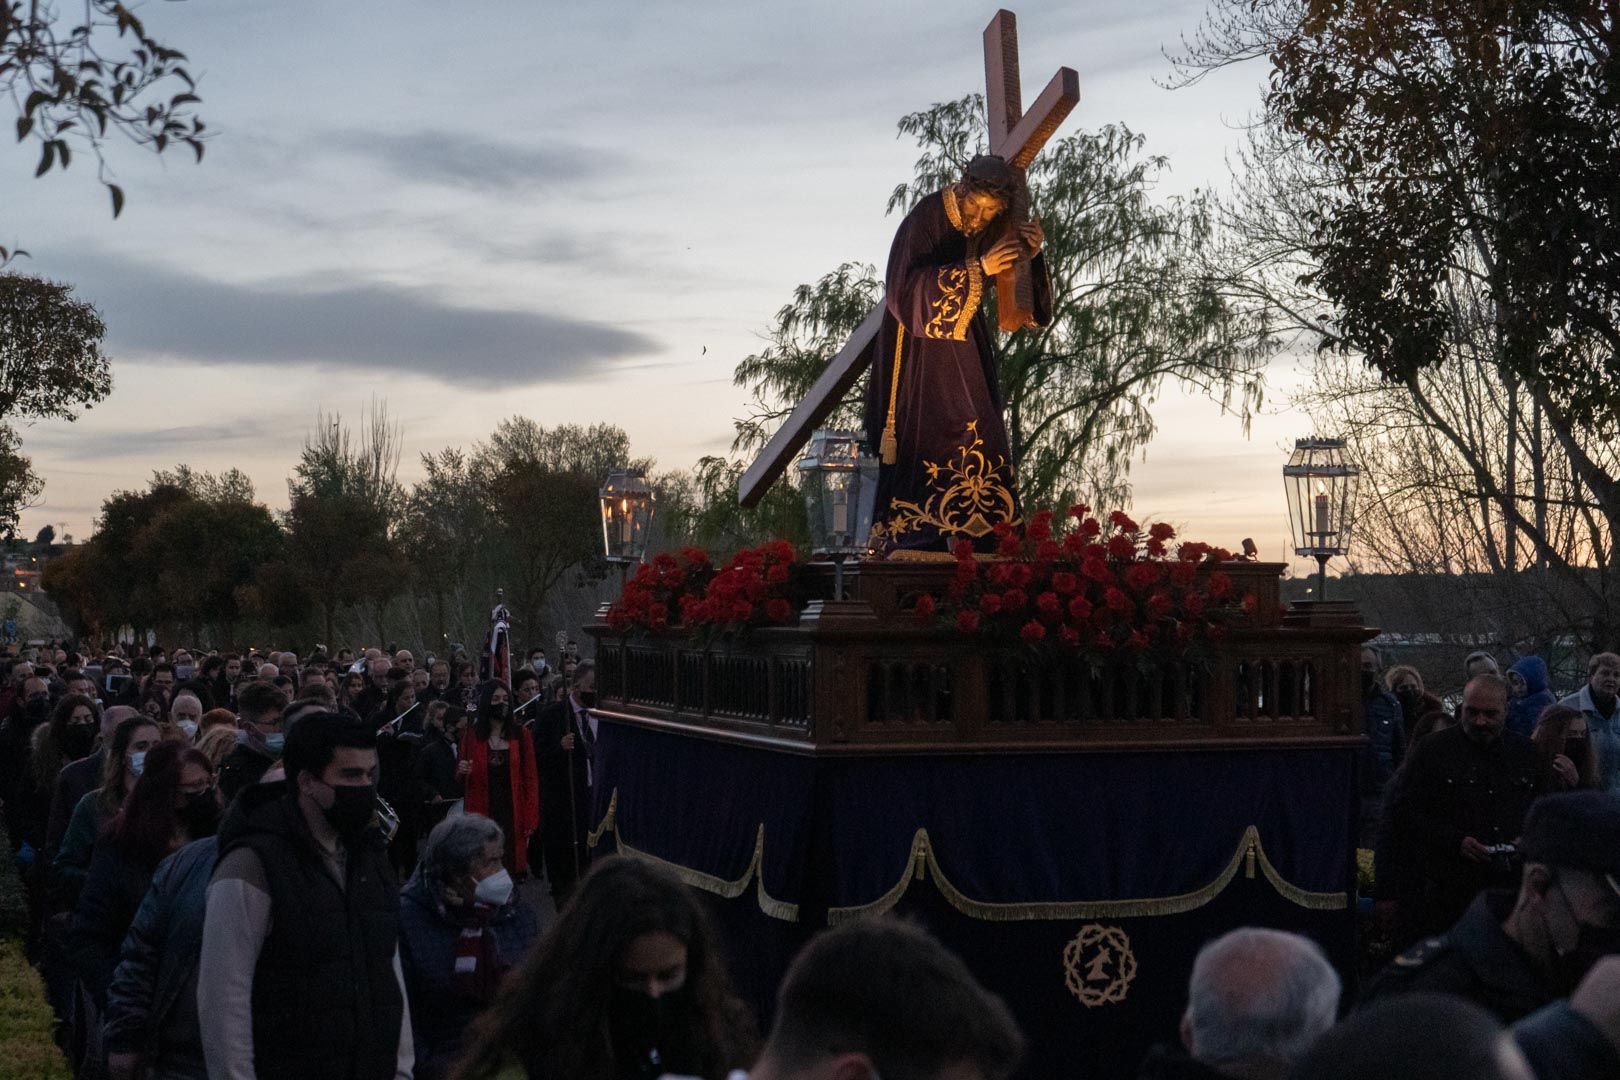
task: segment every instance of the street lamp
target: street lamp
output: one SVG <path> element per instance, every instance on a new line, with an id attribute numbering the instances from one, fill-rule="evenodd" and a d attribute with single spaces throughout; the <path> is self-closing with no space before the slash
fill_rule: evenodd
<path id="1" fill-rule="evenodd" d="M 605 556 L 607 560 L 624 566 L 641 561 L 647 547 L 655 500 L 654 491 L 644 475 L 626 470 L 616 470 L 609 475 L 599 492 L 601 506 Z"/>
<path id="2" fill-rule="evenodd" d="M 875 457 L 862 452 L 859 434 L 848 431 L 821 429 L 816 431 L 798 464 L 814 554 L 828 557 L 835 565 L 834 600 L 843 599 L 842 567 L 844 560 L 867 550 L 872 522 L 878 466 Z"/>
<path id="3" fill-rule="evenodd" d="M 1313 557 L 1318 563 L 1317 599 L 1325 598 L 1326 566 L 1330 557 L 1347 555 L 1355 514 L 1355 497 L 1361 470 L 1347 461 L 1345 440 L 1330 438 L 1299 439 L 1283 473 L 1296 556 Z"/>

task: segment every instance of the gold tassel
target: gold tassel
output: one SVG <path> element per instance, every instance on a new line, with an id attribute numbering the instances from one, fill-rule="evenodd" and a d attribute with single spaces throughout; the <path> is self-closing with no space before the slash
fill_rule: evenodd
<path id="1" fill-rule="evenodd" d="M 901 372 L 901 366 L 904 332 L 903 324 L 898 324 L 897 329 L 886 424 L 881 436 L 880 447 L 880 458 L 883 464 L 892 466 L 897 462 L 898 450 L 895 419 L 899 379 Z"/>

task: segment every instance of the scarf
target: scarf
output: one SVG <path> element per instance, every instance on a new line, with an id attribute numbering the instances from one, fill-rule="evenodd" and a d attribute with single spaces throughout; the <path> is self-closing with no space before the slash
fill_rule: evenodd
<path id="1" fill-rule="evenodd" d="M 498 910 L 481 902 L 472 905 L 471 920 L 461 927 L 457 939 L 451 985 L 458 995 L 483 1003 L 492 1001 L 505 970 L 500 964 L 492 922 Z"/>

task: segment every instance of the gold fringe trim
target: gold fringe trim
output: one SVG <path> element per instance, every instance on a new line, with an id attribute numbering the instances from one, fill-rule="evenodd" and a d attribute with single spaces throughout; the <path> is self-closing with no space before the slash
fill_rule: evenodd
<path id="1" fill-rule="evenodd" d="M 968 275 L 968 293 L 954 332 L 954 339 L 958 341 L 965 340 L 969 326 L 981 303 L 984 287 L 984 275 L 979 261 L 969 253 L 965 263 Z"/>
<path id="2" fill-rule="evenodd" d="M 1186 913 L 1208 904 L 1229 885 L 1246 862 L 1257 858 L 1265 878 L 1285 899 L 1312 910 L 1341 910 L 1349 906 L 1347 893 L 1311 893 L 1285 881 L 1262 851 L 1257 827 L 1248 826 L 1232 859 L 1212 882 L 1196 890 L 1172 897 L 1113 901 L 994 903 L 967 898 L 942 872 L 926 829 L 917 829 L 907 867 L 894 887 L 871 903 L 828 909 L 828 925 L 837 925 L 855 918 L 887 912 L 898 904 L 912 882 L 930 875 L 942 896 L 956 909 L 969 917 L 987 921 L 1066 921 L 1083 919 L 1153 917 Z"/>
<path id="3" fill-rule="evenodd" d="M 727 899 L 735 899 L 743 895 L 751 881 L 755 884 L 758 904 L 763 914 L 783 921 L 796 923 L 799 919 L 799 905 L 776 899 L 767 893 L 763 880 L 765 826 L 759 824 L 752 859 L 740 879 L 728 880 L 683 866 L 642 851 L 626 841 L 616 824 L 618 793 L 616 787 L 611 795 L 609 809 L 599 826 L 589 834 L 588 843 L 593 849 L 608 831 L 613 831 L 619 849 L 623 854 L 666 868 L 687 885 Z"/>

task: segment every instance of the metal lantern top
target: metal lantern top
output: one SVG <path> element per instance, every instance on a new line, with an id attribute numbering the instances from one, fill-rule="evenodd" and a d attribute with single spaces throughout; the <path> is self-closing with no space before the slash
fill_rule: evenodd
<path id="1" fill-rule="evenodd" d="M 655 500 L 653 488 L 643 474 L 618 469 L 610 474 L 600 490 L 605 555 L 609 561 L 626 563 L 639 562 L 646 552 Z"/>
<path id="2" fill-rule="evenodd" d="M 859 433 L 821 428 L 815 432 L 798 464 L 814 553 L 838 556 L 862 554 L 866 549 L 871 529 L 878 468 L 876 459 L 862 450 Z"/>
<path id="3" fill-rule="evenodd" d="M 1324 559 L 1347 554 L 1355 515 L 1355 497 L 1361 470 L 1347 460 L 1345 440 L 1332 438 L 1308 438 L 1298 440 L 1283 473 L 1296 555 Z"/>

